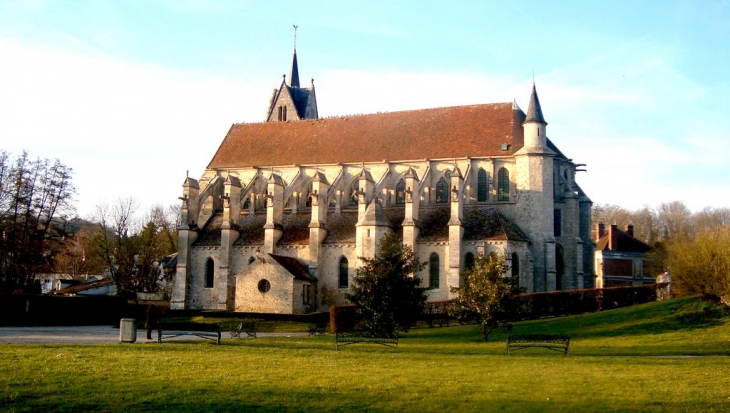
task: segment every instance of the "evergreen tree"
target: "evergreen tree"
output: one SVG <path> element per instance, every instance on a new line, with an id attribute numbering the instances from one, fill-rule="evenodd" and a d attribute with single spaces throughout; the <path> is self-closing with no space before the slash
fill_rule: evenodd
<path id="1" fill-rule="evenodd" d="M 421 280 L 415 275 L 424 268 L 411 249 L 403 244 L 394 233 L 390 233 L 381 240 L 378 246 L 378 253 L 372 258 L 360 258 L 365 264 L 358 269 L 353 281 L 352 293 L 345 296 L 357 307 L 357 312 L 368 330 L 374 336 L 391 336 L 398 330 L 407 331 L 422 312 L 426 301 L 425 288 L 420 287 Z"/>

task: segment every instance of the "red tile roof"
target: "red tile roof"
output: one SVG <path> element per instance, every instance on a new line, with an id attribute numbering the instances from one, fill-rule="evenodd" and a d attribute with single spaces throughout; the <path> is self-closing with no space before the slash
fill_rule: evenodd
<path id="1" fill-rule="evenodd" d="M 511 155 L 523 146 L 523 135 L 522 124 L 526 115 L 519 109 L 513 109 L 513 103 L 497 103 L 491 104 L 451 107 L 299 121 L 246 124 L 233 124 L 208 167 L 214 169 L 272 165 L 317 164 L 344 162 L 378 162 L 384 160 L 411 160 L 427 158 L 449 158 L 471 156 L 488 156 Z M 509 144 L 508 151 L 501 150 L 503 142 Z"/>

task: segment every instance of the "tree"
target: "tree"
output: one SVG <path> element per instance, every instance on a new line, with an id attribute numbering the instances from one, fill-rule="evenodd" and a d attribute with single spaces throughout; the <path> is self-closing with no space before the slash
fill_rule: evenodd
<path id="1" fill-rule="evenodd" d="M 510 322 L 518 310 L 519 306 L 516 296 L 524 291 L 518 284 L 518 277 L 506 277 L 505 257 L 490 252 L 486 257 L 480 256 L 475 261 L 474 267 L 464 272 L 464 283 L 462 287 L 451 290 L 459 295 L 454 302 L 455 312 L 468 319 L 474 319 L 480 324 L 483 342 L 487 342 L 489 334 L 497 329 L 511 326 Z"/>
<path id="2" fill-rule="evenodd" d="M 730 302 L 730 226 L 723 226 L 700 232 L 696 234 L 684 237 L 678 237 L 667 243 L 666 250 L 667 257 L 665 263 L 672 277 L 673 289 L 677 294 L 701 294 L 721 297 L 726 303 Z"/>
<path id="3" fill-rule="evenodd" d="M 378 253 L 372 258 L 360 258 L 364 264 L 357 272 L 353 280 L 352 293 L 345 296 L 356 306 L 356 310 L 368 330 L 375 336 L 392 336 L 396 330 L 407 331 L 423 310 L 426 300 L 425 288 L 419 287 L 421 280 L 415 275 L 424 268 L 409 246 L 403 245 L 395 233 L 389 233 L 378 243 Z"/>
<path id="4" fill-rule="evenodd" d="M 174 214 L 179 211 L 172 207 L 166 209 L 160 206 L 154 206 L 148 214 L 142 219 L 137 218 L 136 213 L 139 208 L 137 201 L 132 197 L 120 199 L 111 206 L 105 204 L 97 206 L 93 219 L 97 224 L 97 230 L 94 239 L 94 253 L 115 280 L 119 294 L 124 295 L 139 292 L 157 292 L 163 275 L 160 270 L 161 260 L 164 256 L 175 252 L 177 247 L 175 223 L 179 222 L 179 215 Z"/>
<path id="5" fill-rule="evenodd" d="M 32 290 L 36 274 L 42 270 L 44 263 L 44 241 L 54 234 L 53 222 L 57 216 L 75 211 L 72 204 L 75 189 L 71 181 L 73 170 L 57 160 L 39 159 L 31 160 L 27 152 L 24 152 L 14 160 L 6 151 L 0 151 L 0 292 L 27 292 Z"/>

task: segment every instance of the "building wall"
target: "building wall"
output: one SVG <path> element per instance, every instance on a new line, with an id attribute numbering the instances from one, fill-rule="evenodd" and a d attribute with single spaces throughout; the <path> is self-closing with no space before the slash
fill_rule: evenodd
<path id="1" fill-rule="evenodd" d="M 292 314 L 297 310 L 301 311 L 301 305 L 295 308 L 295 288 L 293 276 L 281 266 L 271 263 L 272 259 L 265 262 L 257 259 L 242 272 L 236 275 L 235 312 L 250 312 Z M 270 290 L 265 292 L 259 291 L 259 283 L 263 280 L 267 280 L 270 284 Z"/>

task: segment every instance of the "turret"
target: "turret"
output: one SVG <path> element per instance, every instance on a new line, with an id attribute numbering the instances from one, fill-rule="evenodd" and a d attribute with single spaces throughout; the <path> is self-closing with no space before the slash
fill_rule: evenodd
<path id="1" fill-rule="evenodd" d="M 264 252 L 271 254 L 276 254 L 275 250 L 276 244 L 283 234 L 283 200 L 284 184 L 282 179 L 279 175 L 272 173 L 267 184 L 267 193 L 265 197 L 267 209 L 267 218 L 265 226 Z"/>
<path id="2" fill-rule="evenodd" d="M 524 136 L 524 146 L 528 148 L 533 147 L 547 147 L 546 129 L 547 123 L 544 118 L 534 83 L 533 86 L 526 118 L 523 124 Z"/>
<path id="3" fill-rule="evenodd" d="M 416 244 L 419 230 L 417 224 L 419 216 L 419 212 L 420 196 L 418 191 L 419 179 L 415 171 L 410 167 L 405 174 L 405 217 L 403 223 L 403 243 L 411 248 L 416 253 Z"/>
<path id="4" fill-rule="evenodd" d="M 451 287 L 460 287 L 461 257 L 461 249 L 464 230 L 462 226 L 463 210 L 463 196 L 462 198 L 463 177 L 461 172 L 457 165 L 454 165 L 450 180 L 450 199 L 451 213 L 449 223 L 448 268 L 448 275 L 447 285 L 449 297 L 455 296 L 450 290 Z"/>
<path id="5" fill-rule="evenodd" d="M 317 270 L 317 264 L 320 260 L 321 256 L 321 245 L 327 235 L 327 230 L 325 229 L 327 218 L 328 201 L 327 196 L 329 184 L 325 175 L 321 172 L 317 171 L 312 179 L 311 206 L 311 218 L 309 226 L 310 231 L 309 246 L 309 254 L 310 252 L 309 263 L 310 273 L 316 276 Z"/>
<path id="6" fill-rule="evenodd" d="M 368 205 L 373 198 L 374 181 L 370 174 L 366 170 L 363 164 L 363 168 L 358 178 L 358 218 L 362 217 L 366 210 Z"/>

